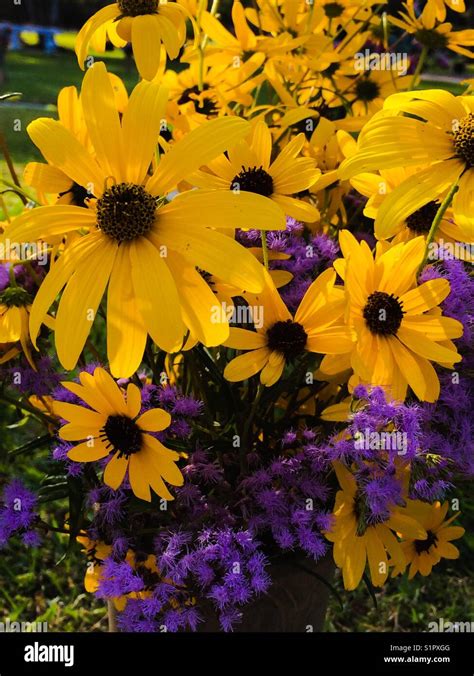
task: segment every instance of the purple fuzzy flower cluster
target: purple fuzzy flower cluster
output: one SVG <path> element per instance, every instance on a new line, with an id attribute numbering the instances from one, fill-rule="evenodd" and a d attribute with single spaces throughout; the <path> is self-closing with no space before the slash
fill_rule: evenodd
<path id="1" fill-rule="evenodd" d="M 330 508 L 326 508 L 325 504 L 329 496 L 329 487 L 325 479 L 324 470 L 328 467 L 315 441 L 315 434 L 310 430 L 305 430 L 302 435 L 301 448 L 288 454 L 283 454 L 274 459 L 267 467 L 258 469 L 243 480 L 240 488 L 245 497 L 242 502 L 241 510 L 250 530 L 257 535 L 270 534 L 279 549 L 286 550 L 301 550 L 315 560 L 323 556 L 328 549 L 321 531 L 329 528 L 331 524 Z M 286 435 L 285 446 L 290 441 Z"/>
<path id="2" fill-rule="evenodd" d="M 170 413 L 172 420 L 170 427 L 166 429 L 165 434 L 160 436 L 164 438 L 171 435 L 181 439 L 187 438 L 191 434 L 192 428 L 190 422 L 201 415 L 203 406 L 200 401 L 191 397 L 183 395 L 176 387 L 170 385 L 160 386 L 145 384 L 142 390 L 142 403 L 143 407 L 142 412 L 152 408 L 161 408 Z"/>
<path id="3" fill-rule="evenodd" d="M 62 376 L 56 371 L 50 358 L 45 355 L 40 358 L 36 363 L 36 369 L 35 371 L 23 356 L 15 366 L 11 366 L 9 362 L 2 366 L 0 373 L 0 377 L 3 382 L 9 382 L 18 390 L 23 394 L 29 395 L 44 396 L 49 395 L 51 391 L 58 387 Z"/>
<path id="4" fill-rule="evenodd" d="M 105 560 L 98 596 L 109 598 L 132 594 L 118 620 L 120 628 L 125 631 L 168 631 L 173 632 L 184 629 L 195 630 L 200 622 L 217 614 L 221 628 L 229 632 L 242 616 L 241 607 L 267 590 L 270 584 L 270 579 L 265 569 L 268 563 L 257 542 L 248 531 L 210 528 L 196 533 L 178 531 L 162 533 L 155 540 L 156 571 L 149 566 L 127 560 L 118 561 L 111 557 Z"/>
<path id="5" fill-rule="evenodd" d="M 37 502 L 36 496 L 29 490 L 24 485 L 21 480 L 15 479 L 8 484 L 4 488 L 0 510 L 0 547 L 4 546 L 11 537 L 18 534 L 25 545 L 33 547 L 39 546 L 41 542 L 41 538 L 34 526 L 38 518 L 36 510 Z"/>

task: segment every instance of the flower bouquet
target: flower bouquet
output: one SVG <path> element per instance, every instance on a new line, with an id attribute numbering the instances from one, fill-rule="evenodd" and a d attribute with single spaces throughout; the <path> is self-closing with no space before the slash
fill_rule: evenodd
<path id="1" fill-rule="evenodd" d="M 463 0 L 406 0 L 396 12 L 382 0 L 257 0 L 253 2 L 118 0 L 91 15 L 75 39 L 78 68 L 85 70 L 80 89 L 69 85 L 58 92 L 57 115 L 33 120 L 26 131 L 43 158 L 27 164 L 21 181 L 13 172 L 4 182 L 22 201 L 22 207 L 4 211 L 0 276 L 1 399 L 5 429 L 18 429 L 17 442 L 4 449 L 10 459 L 0 510 L 0 545 L 19 536 L 25 546 L 40 548 L 54 532 L 83 554 L 84 587 L 107 607 L 111 630 L 129 632 L 224 631 L 321 631 L 329 595 L 339 578 L 348 592 L 365 583 L 372 594 L 389 580 L 434 574 L 440 561 L 460 556 L 454 541 L 462 537 L 458 484 L 472 476 L 472 346 L 474 307 L 471 248 L 474 224 L 474 80 L 463 81 L 458 96 L 444 88 L 423 86 L 424 67 L 444 49 L 473 58 L 474 30 L 454 30 L 448 19 L 467 12 Z M 131 89 L 99 58 L 107 43 L 118 50 L 130 44 L 139 79 Z M 26 460 L 39 466 L 36 485 L 25 481 L 14 468 Z"/>

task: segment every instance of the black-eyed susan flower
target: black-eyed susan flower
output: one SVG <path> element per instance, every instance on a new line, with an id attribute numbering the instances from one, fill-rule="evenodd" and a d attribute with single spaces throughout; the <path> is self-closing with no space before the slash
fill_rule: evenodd
<path id="1" fill-rule="evenodd" d="M 28 128 L 29 133 L 50 164 L 60 169 L 92 195 L 87 208 L 59 204 L 36 208 L 23 214 L 11 224 L 8 235 L 12 241 L 50 240 L 77 231 L 86 232 L 68 245 L 52 266 L 33 302 L 30 319 L 30 332 L 34 344 L 45 313 L 65 286 L 56 315 L 55 341 L 59 359 L 65 368 L 74 369 L 107 286 L 107 335 L 108 355 L 112 373 L 118 377 L 128 377 L 139 367 L 148 333 L 165 352 L 180 350 L 187 326 L 202 343 L 218 345 L 228 336 L 228 324 L 212 322 L 213 293 L 195 267 L 200 268 L 235 286 L 258 292 L 264 285 L 263 268 L 253 255 L 229 236 L 210 228 L 225 228 L 233 236 L 235 227 L 256 227 L 260 229 L 282 229 L 285 224 L 282 210 L 267 197 L 249 192 L 188 190 L 168 202 L 166 196 L 180 181 L 242 138 L 249 130 L 248 122 L 236 117 L 219 119 L 207 122 L 187 135 L 162 156 L 150 174 L 167 95 L 156 83 L 141 82 L 134 90 L 123 117 L 119 119 L 110 82 L 104 65 L 98 62 L 85 74 L 81 98 L 88 133 L 95 150 L 95 157 L 59 122 L 46 118 L 34 121 Z"/>
<path id="2" fill-rule="evenodd" d="M 369 198 L 364 208 L 363 214 L 374 220 L 374 233 L 377 239 L 392 239 L 393 243 L 409 240 L 419 236 L 427 236 L 440 205 L 440 201 L 431 201 L 425 204 L 402 220 L 384 221 L 384 228 L 380 229 L 379 210 L 387 196 L 409 177 L 421 171 L 423 167 L 398 167 L 386 170 L 382 169 L 377 173 L 368 172 L 355 176 L 350 182 L 360 193 Z M 440 222 L 434 240 L 442 242 L 462 242 L 467 241 L 466 236 L 454 221 L 454 216 L 451 209 L 447 209 Z"/>
<path id="3" fill-rule="evenodd" d="M 132 491 L 139 499 L 151 501 L 151 489 L 166 500 L 174 499 L 163 481 L 175 486 L 183 485 L 183 477 L 176 463 L 180 456 L 166 447 L 150 434 L 166 429 L 171 423 L 170 413 L 158 408 L 151 409 L 141 414 L 141 392 L 135 384 L 129 382 L 125 396 L 111 376 L 102 367 L 97 367 L 92 375 L 84 371 L 80 375 L 80 383 L 63 382 L 63 386 L 83 400 L 88 407 L 57 401 L 54 405 L 54 413 L 68 422 L 59 429 L 59 436 L 66 441 L 80 442 L 68 451 L 68 457 L 77 462 L 91 462 L 103 459 L 113 454 L 105 467 L 103 479 L 105 484 L 116 490 L 121 486 L 127 473 Z"/>
<path id="4" fill-rule="evenodd" d="M 91 40 L 94 40 L 94 48 L 99 51 L 104 51 L 107 37 L 117 46 L 123 47 L 126 43 L 131 43 L 138 71 L 145 80 L 153 80 L 159 68 L 162 50 L 162 44 L 170 59 L 176 59 L 186 38 L 186 11 L 179 3 L 162 0 L 117 0 L 117 2 L 105 6 L 88 19 L 77 35 L 75 48 L 79 66 L 83 69 Z"/>
<path id="5" fill-rule="evenodd" d="M 468 239 L 472 241 L 474 230 L 474 219 L 472 215 L 472 197 L 474 190 L 474 98 L 469 96 L 456 97 L 447 91 L 437 90 L 428 90 L 397 94 L 389 97 L 385 102 L 383 113 L 376 115 L 364 128 L 359 136 L 357 153 L 342 163 L 339 172 L 340 178 L 346 179 L 360 173 L 380 169 L 386 170 L 397 167 L 427 165 L 423 169 L 410 176 L 393 190 L 384 202 L 378 214 L 377 225 L 382 232 L 387 231 L 428 203 L 442 198 L 455 183 L 460 187 L 453 200 L 453 211 L 456 224 L 462 229 Z"/>
<path id="6" fill-rule="evenodd" d="M 19 342 L 26 357 L 33 369 L 36 369 L 31 353 L 28 327 L 32 298 L 26 289 L 12 284 L 0 293 L 0 344 L 4 344 L 7 349 L 2 351 L 3 353 L 0 359 L 0 363 L 4 363 L 17 355 L 19 351 L 14 345 Z"/>
<path id="7" fill-rule="evenodd" d="M 261 295 L 245 294 L 251 307 L 262 306 L 263 320 L 255 331 L 231 327 L 229 339 L 223 345 L 236 349 L 248 351 L 229 362 L 224 371 L 225 378 L 231 381 L 241 381 L 260 372 L 260 382 L 266 386 L 271 386 L 279 380 L 287 363 L 299 357 L 306 352 L 337 354 L 349 350 L 352 343 L 352 332 L 342 325 L 341 319 L 344 308 L 344 299 L 340 289 L 335 288 L 335 275 L 333 270 L 326 270 L 314 281 L 305 294 L 294 316 L 288 310 L 275 288 L 270 276 L 266 274 L 267 286 Z"/>
<path id="8" fill-rule="evenodd" d="M 280 207 L 284 214 L 305 222 L 315 222 L 319 216 L 318 210 L 312 205 L 292 196 L 311 187 L 320 175 L 320 171 L 312 158 L 298 157 L 305 143 L 305 134 L 300 134 L 290 141 L 272 161 L 272 135 L 264 121 L 259 121 L 253 127 L 250 136 L 228 150 L 228 155 L 223 155 L 207 164 L 207 171 L 196 172 L 189 179 L 191 183 L 202 188 L 230 192 L 237 194 L 252 193 L 267 197 Z"/>
<path id="9" fill-rule="evenodd" d="M 446 10 L 448 9 L 460 13 L 466 12 L 465 1 L 463 0 L 427 0 L 426 4 L 423 9 L 422 14 L 425 18 L 427 22 L 435 20 L 444 21 L 446 17 Z"/>
<path id="10" fill-rule="evenodd" d="M 462 359 L 450 339 L 460 337 L 463 331 L 461 323 L 454 319 L 442 316 L 438 306 L 450 292 L 449 282 L 444 279 L 431 280 L 416 286 L 416 274 L 422 259 L 425 245 L 423 236 L 388 248 L 379 245 L 375 260 L 366 242 L 359 242 L 346 230 L 342 230 L 339 239 L 344 258 L 336 260 L 334 266 L 345 282 L 348 306 L 346 316 L 349 325 L 353 327 L 357 335 L 351 355 L 351 366 L 363 383 L 387 387 L 394 398 L 404 400 L 408 384 L 419 399 L 433 402 L 438 398 L 440 386 L 438 376 L 431 362 L 451 366 Z"/>
<path id="11" fill-rule="evenodd" d="M 341 490 L 337 492 L 333 511 L 334 523 L 331 531 L 325 533 L 326 538 L 333 543 L 333 555 L 335 563 L 342 571 L 344 586 L 347 590 L 354 590 L 359 584 L 368 563 L 372 584 L 376 587 L 382 586 L 389 575 L 389 560 L 403 570 L 405 558 L 397 534 L 407 537 L 417 538 L 421 542 L 427 539 L 427 533 L 406 508 L 395 505 L 391 506 L 389 518 L 373 525 L 366 522 L 367 508 L 363 493 L 359 490 L 355 476 L 340 462 L 333 463 Z"/>
<path id="12" fill-rule="evenodd" d="M 432 504 L 427 503 L 417 500 L 408 500 L 407 505 L 407 510 L 423 527 L 426 531 L 427 535 L 426 539 L 419 539 L 412 537 L 404 537 L 402 541 L 402 547 L 408 567 L 408 578 L 411 579 L 419 572 L 423 577 L 431 574 L 433 566 L 437 565 L 442 559 L 455 559 L 459 558 L 460 553 L 457 547 L 452 544 L 452 540 L 456 540 L 464 535 L 464 527 L 450 525 L 458 517 L 459 512 L 445 521 L 448 508 L 448 502 L 442 504 L 438 501 Z M 401 570 L 395 567 L 392 575 L 397 575 Z"/>
<path id="13" fill-rule="evenodd" d="M 452 23 L 438 23 L 436 14 L 440 15 L 439 7 L 434 11 L 434 3 L 425 7 L 419 16 L 417 16 L 414 0 L 407 0 L 403 4 L 404 12 L 400 11 L 397 17 L 390 16 L 390 22 L 410 34 L 414 35 L 415 39 L 427 50 L 448 49 L 469 58 L 474 58 L 474 51 L 466 48 L 474 46 L 474 30 L 452 31 Z M 435 0 L 440 5 L 439 0 Z"/>

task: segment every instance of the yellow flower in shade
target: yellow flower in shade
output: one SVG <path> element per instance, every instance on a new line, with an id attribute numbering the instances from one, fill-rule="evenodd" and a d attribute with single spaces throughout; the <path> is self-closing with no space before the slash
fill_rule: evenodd
<path id="1" fill-rule="evenodd" d="M 423 169 L 423 167 L 397 167 L 392 169 L 382 169 L 377 173 L 371 173 L 367 172 L 353 177 L 350 182 L 360 193 L 369 198 L 362 213 L 369 218 L 375 219 L 374 228 L 374 234 L 379 239 L 389 239 L 393 237 L 393 243 L 407 241 L 421 235 L 425 237 L 427 236 L 440 205 L 439 201 L 434 201 L 429 202 L 407 216 L 405 220 L 385 222 L 385 229 L 381 230 L 379 226 L 379 211 L 387 196 L 403 182 Z M 467 241 L 465 234 L 454 221 L 452 209 L 448 209 L 441 220 L 435 236 L 435 241 L 446 242 L 462 242 Z"/>
<path id="2" fill-rule="evenodd" d="M 270 200 L 258 194 L 193 190 L 181 194 L 168 202 L 166 196 L 179 182 L 238 141 L 249 131 L 249 124 L 236 116 L 209 121 L 192 131 L 161 156 L 150 173 L 166 101 L 166 93 L 155 83 L 141 82 L 134 90 L 122 119 L 118 115 L 110 82 L 103 64 L 98 62 L 86 72 L 82 89 L 81 100 L 89 136 L 96 150 L 94 158 L 62 124 L 48 118 L 36 119 L 28 128 L 29 134 L 48 161 L 93 195 L 85 208 L 69 205 L 50 205 L 27 211 L 10 225 L 8 235 L 12 241 L 56 241 L 57 236 L 79 231 L 87 233 L 68 244 L 42 283 L 31 309 L 30 332 L 34 345 L 43 316 L 65 286 L 56 315 L 55 343 L 59 359 L 66 369 L 74 369 L 107 286 L 107 346 L 111 372 L 118 377 L 129 377 L 141 362 L 148 332 L 160 349 L 171 352 L 180 350 L 187 326 L 203 344 L 218 345 L 228 337 L 228 324 L 212 322 L 214 295 L 196 267 L 215 275 L 229 284 L 257 292 L 264 286 L 263 268 L 253 255 L 234 240 L 235 228 L 283 229 L 285 222 L 281 209 Z M 224 228 L 231 236 L 217 232 L 213 228 Z"/>
<path id="3" fill-rule="evenodd" d="M 29 334 L 28 325 L 32 299 L 29 293 L 23 288 L 16 286 L 10 286 L 0 293 L 0 344 L 4 344 L 7 349 L 2 351 L 3 353 L 0 357 L 0 364 L 10 360 L 20 352 L 13 344 L 20 342 L 23 351 L 32 368 L 36 370 L 36 367 L 32 358 L 29 341 Z"/>
<path id="4" fill-rule="evenodd" d="M 455 96 L 444 90 L 427 90 L 392 95 L 386 100 L 383 111 L 375 116 L 363 129 L 359 136 L 357 153 L 342 163 L 339 172 L 340 178 L 347 179 L 360 173 L 402 167 L 426 165 L 423 169 L 410 176 L 388 195 L 379 211 L 377 224 L 379 232 L 390 232 L 392 228 L 429 202 L 439 200 L 453 184 L 458 183 L 459 189 L 453 199 L 453 211 L 456 224 L 462 229 L 469 242 L 474 238 L 474 220 L 472 208 L 474 191 L 474 98 L 470 96 Z"/>
<path id="5" fill-rule="evenodd" d="M 342 325 L 342 315 L 344 308 L 344 299 L 341 289 L 335 288 L 335 272 L 327 269 L 314 281 L 305 294 L 294 316 L 287 309 L 268 274 L 266 288 L 261 295 L 245 294 L 250 307 L 262 307 L 263 320 L 255 331 L 231 327 L 229 339 L 223 345 L 236 349 L 249 350 L 246 354 L 234 358 L 226 367 L 224 371 L 225 378 L 231 381 L 241 381 L 260 372 L 260 382 L 266 386 L 271 386 L 279 380 L 287 363 L 307 352 L 335 354 L 349 350 L 352 343 L 352 332 Z"/>
<path id="6" fill-rule="evenodd" d="M 319 216 L 318 210 L 310 204 L 292 196 L 311 187 L 321 174 L 312 158 L 298 157 L 305 143 L 305 137 L 302 133 L 292 139 L 272 162 L 272 136 L 265 122 L 259 121 L 254 125 L 250 137 L 240 142 L 228 150 L 228 156 L 223 155 L 206 164 L 208 171 L 199 171 L 188 178 L 191 183 L 204 189 L 213 189 L 241 194 L 254 193 L 271 199 L 287 215 L 305 222 L 315 222 Z"/>
<path id="7" fill-rule="evenodd" d="M 403 4 L 404 12 L 399 12 L 398 17 L 390 16 L 390 23 L 413 35 L 418 42 L 428 49 L 438 50 L 445 48 L 469 58 L 474 58 L 474 51 L 466 48 L 474 46 L 474 30 L 452 31 L 452 24 L 447 22 L 439 24 L 436 20 L 436 13 L 433 9 L 434 2 L 426 6 L 420 16 L 416 16 L 414 0 L 408 0 Z"/>
<path id="8" fill-rule="evenodd" d="M 461 323 L 454 319 L 442 316 L 437 306 L 446 298 L 450 291 L 449 281 L 442 279 L 434 279 L 416 286 L 416 274 L 424 253 L 425 242 L 423 237 L 392 246 L 378 244 L 375 260 L 365 241 L 359 243 L 346 229 L 340 232 L 339 240 L 344 259 L 335 260 L 334 266 L 345 282 L 348 306 L 346 316 L 349 325 L 355 329 L 357 340 L 353 347 L 350 363 L 356 375 L 365 383 L 384 386 L 395 399 L 404 400 L 408 384 L 419 399 L 432 402 L 438 398 L 440 386 L 438 376 L 430 361 L 450 366 L 462 359 L 450 339 L 460 337 L 463 331 Z"/>
<path id="9" fill-rule="evenodd" d="M 186 10 L 178 3 L 159 0 L 117 0 L 117 2 L 104 7 L 89 18 L 77 35 L 75 48 L 79 65 L 82 69 L 92 40 L 94 48 L 98 51 L 104 51 L 107 36 L 115 46 L 122 47 L 131 42 L 137 67 L 142 78 L 149 80 L 153 79 L 159 69 L 162 45 L 170 59 L 175 59 L 186 39 Z"/>
<path id="10" fill-rule="evenodd" d="M 333 464 L 341 489 L 336 495 L 334 510 L 334 524 L 332 530 L 325 533 L 326 538 L 333 543 L 333 556 L 336 564 L 342 571 L 344 586 L 346 590 L 354 590 L 359 585 L 368 562 L 372 584 L 376 587 L 382 586 L 388 577 L 390 555 L 390 564 L 396 564 L 402 571 L 405 559 L 401 545 L 396 535 L 416 538 L 421 541 L 426 540 L 427 534 L 423 527 L 414 519 L 406 508 L 394 505 L 390 511 L 390 517 L 386 520 L 371 526 L 366 522 L 367 507 L 363 494 L 359 489 L 354 475 L 343 465 L 336 460 Z"/>
<path id="11" fill-rule="evenodd" d="M 457 559 L 460 554 L 456 546 L 451 543 L 464 535 L 465 529 L 459 526 L 450 525 L 457 518 L 459 512 L 447 520 L 445 520 L 448 509 L 448 501 L 441 505 L 440 501 L 430 504 L 420 501 L 408 500 L 407 507 L 409 513 L 423 526 L 427 533 L 427 539 L 418 539 L 411 537 L 403 538 L 402 547 L 406 561 L 406 565 L 409 565 L 408 578 L 412 579 L 418 572 L 423 576 L 430 575 L 433 567 L 443 559 Z M 395 576 L 404 570 L 405 565 L 402 570 L 396 567 L 391 575 Z"/>
<path id="12" fill-rule="evenodd" d="M 103 480 L 110 487 L 116 490 L 121 486 L 127 473 L 133 493 L 142 500 L 151 501 L 151 489 L 166 500 L 174 499 L 162 479 L 174 486 L 182 486 L 183 477 L 175 462 L 180 458 L 178 454 L 170 450 L 149 433 L 165 430 L 171 424 L 171 416 L 166 411 L 156 408 L 139 415 L 141 408 L 141 393 L 138 387 L 130 382 L 127 387 L 126 398 L 111 376 L 99 366 L 92 375 L 86 372 L 80 374 L 80 384 L 64 382 L 63 386 L 85 402 L 90 408 L 57 401 L 53 406 L 55 414 L 69 422 L 59 429 L 59 436 L 66 441 L 81 442 L 68 451 L 68 457 L 77 462 L 91 462 L 106 458 L 113 453 L 105 468 Z"/>
<path id="13" fill-rule="evenodd" d="M 103 577 L 103 562 L 112 552 L 112 546 L 99 541 L 95 541 L 86 536 L 80 535 L 76 539 L 83 547 L 83 553 L 85 553 L 88 559 L 88 563 L 84 579 L 84 587 L 87 592 L 94 593 L 98 590 L 100 582 Z"/>
<path id="14" fill-rule="evenodd" d="M 336 80 L 340 90 L 344 91 L 344 97 L 351 105 L 352 114 L 356 117 L 365 117 L 368 119 L 377 112 L 382 109 L 385 99 L 392 94 L 408 88 L 412 80 L 412 76 L 401 75 L 398 71 L 393 70 L 377 71 L 373 70 L 365 73 L 354 78 L 340 77 Z"/>
<path id="15" fill-rule="evenodd" d="M 466 11 L 465 2 L 464 0 L 428 0 L 424 8 L 423 7 L 422 15 L 426 23 L 430 22 L 434 23 L 435 20 L 444 21 L 446 17 L 446 12 L 447 8 L 458 13 L 462 13 Z"/>

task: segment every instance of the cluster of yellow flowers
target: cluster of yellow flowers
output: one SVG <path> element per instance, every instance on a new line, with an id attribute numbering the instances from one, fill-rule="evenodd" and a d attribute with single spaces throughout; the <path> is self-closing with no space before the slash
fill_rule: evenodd
<path id="1" fill-rule="evenodd" d="M 463 0 L 426 0 L 421 11 L 409 0 L 395 17 L 386 13 L 383 0 L 263 0 L 232 3 L 228 26 L 221 23 L 218 0 L 118 0 L 93 14 L 77 35 L 76 51 L 79 64 L 86 71 L 80 92 L 68 86 L 58 96 L 58 120 L 37 118 L 27 131 L 46 161 L 28 163 L 24 176 L 42 204 L 6 224 L 3 237 L 15 242 L 44 242 L 50 250 L 51 265 L 34 299 L 10 290 L 1 295 L 0 342 L 10 346 L 20 339 L 30 359 L 29 339 L 35 348 L 43 323 L 53 328 L 58 360 L 67 371 L 76 368 L 96 318 L 105 319 L 108 363 L 114 378 L 130 378 L 140 369 L 147 344 L 172 356 L 201 344 L 208 348 L 223 346 L 240 352 L 225 365 L 224 377 L 236 383 L 259 374 L 261 386 L 273 387 L 294 359 L 308 352 L 324 355 L 315 376 L 329 383 L 331 393 L 362 384 L 382 386 L 393 400 L 404 401 L 410 389 L 420 401 L 435 402 L 441 386 L 433 363 L 451 369 L 461 358 L 452 340 L 462 336 L 461 322 L 443 315 L 439 305 L 451 291 L 445 278 L 418 282 L 433 240 L 470 243 L 474 230 L 474 96 L 416 88 L 424 59 L 432 49 L 443 47 L 473 58 L 474 30 L 453 31 L 445 10 L 465 11 Z M 149 434 L 169 426 L 169 415 L 157 408 L 140 416 L 140 390 L 130 382 L 125 396 L 107 372 L 98 368 L 94 374 L 81 373 L 81 383 L 67 386 L 91 408 L 57 402 L 54 413 L 70 422 L 61 429 L 61 438 L 80 443 L 68 453 L 71 459 L 89 463 L 115 453 L 105 469 L 104 482 L 117 489 L 127 473 L 136 496 L 150 501 L 150 488 L 167 500 L 172 498 L 162 479 L 175 486 L 184 481 L 176 463 L 179 457 Z M 359 583 L 369 550 L 369 563 L 392 556 L 395 573 L 404 567 L 392 531 L 408 538 L 426 540 L 426 531 L 394 513 L 388 526 L 371 527 L 346 544 L 357 524 L 352 507 L 356 493 L 355 479 L 340 465 L 336 468 L 343 489 L 336 502 L 335 555 L 350 589 Z M 342 256 L 311 284 L 293 315 L 278 292 L 292 278 L 270 270 L 265 231 L 284 230 L 286 216 L 305 224 L 306 233 L 322 232 L 338 238 Z M 107 41 L 120 48 L 130 42 L 141 79 L 129 96 L 121 80 L 87 54 L 104 49 Z M 349 232 L 345 197 L 354 190 L 367 199 L 361 216 L 374 220 L 375 247 Z M 263 323 L 250 326 L 232 326 L 224 312 L 216 322 L 215 307 L 238 297 L 263 310 Z M 405 53 L 397 53 L 389 32 L 399 28 L 413 35 L 423 48 L 415 73 Z M 237 228 L 262 231 L 261 248 L 246 248 L 235 238 Z M 440 527 L 446 513 L 438 505 L 435 518 L 416 505 L 427 529 Z M 340 402 L 326 410 L 326 420 L 347 420 L 348 403 Z M 445 526 L 440 542 L 459 535 L 455 528 Z M 442 545 L 439 555 L 453 555 L 452 546 Z M 373 569 L 375 584 L 385 577 Z"/>

